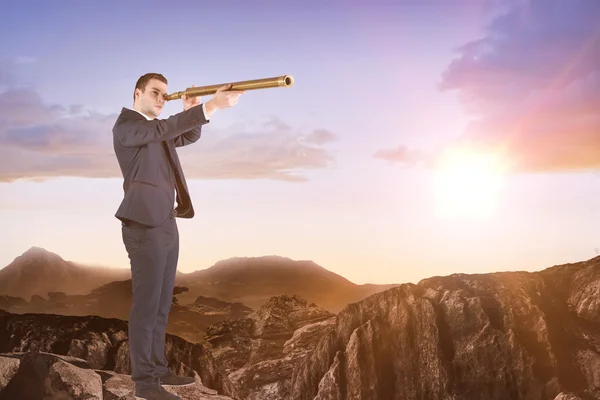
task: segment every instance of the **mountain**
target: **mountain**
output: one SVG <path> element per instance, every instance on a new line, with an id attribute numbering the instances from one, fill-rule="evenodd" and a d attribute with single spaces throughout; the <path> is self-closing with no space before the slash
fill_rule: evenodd
<path id="1" fill-rule="evenodd" d="M 426 279 L 416 284 L 404 284 L 350 305 L 336 315 L 332 330 L 325 334 L 315 346 L 315 350 L 296 365 L 292 379 L 291 400 L 357 399 L 502 400 L 508 399 L 533 400 L 600 399 L 600 257 L 583 262 L 552 267 L 540 272 L 508 272 L 473 275 L 457 274 Z"/>
<path id="2" fill-rule="evenodd" d="M 129 269 L 119 268 L 89 267 L 66 261 L 56 254 L 35 246 L 29 249 L 21 255 L 15 258 L 12 263 L 0 270 L 0 295 L 5 295 L 21 297 L 28 299 L 35 295 L 46 297 L 49 292 L 63 292 L 69 294 L 87 294 L 93 289 L 113 281 L 129 279 L 131 275 Z"/>
<path id="3" fill-rule="evenodd" d="M 311 261 L 296 261 L 285 257 L 271 256 L 263 257 L 236 257 L 220 261 L 206 269 L 180 275 L 177 280 L 178 284 L 189 288 L 189 292 L 180 296 L 182 304 L 193 301 L 195 296 L 202 295 L 232 302 L 241 302 L 254 309 L 258 309 L 274 296 L 289 295 L 296 295 L 331 312 L 337 312 L 348 304 L 362 299 L 373 294 L 398 285 L 377 285 L 371 284 L 357 285 Z"/>
<path id="4" fill-rule="evenodd" d="M 177 273 L 176 284 L 189 289 L 178 296 L 181 305 L 191 305 L 200 297 L 212 298 L 231 303 L 240 303 L 257 310 L 273 296 L 288 295 L 297 295 L 332 312 L 338 312 L 348 304 L 362 299 L 372 294 L 397 286 L 397 284 L 383 285 L 370 284 L 358 285 L 310 261 L 297 261 L 278 256 L 238 257 L 220 261 L 208 268 L 190 273 Z M 29 299 L 34 295 L 36 302 L 49 297 L 53 293 L 72 295 L 85 295 L 96 289 L 115 281 L 126 281 L 131 279 L 130 268 L 107 268 L 86 266 L 64 260 L 58 255 L 38 247 L 32 247 L 0 271 L 0 295 Z M 4 297 L 3 301 L 13 301 L 8 297 Z"/>
<path id="5" fill-rule="evenodd" d="M 233 399 L 306 400 L 430 400 L 600 400 L 600 261 L 599 257 L 584 262 L 555 266 L 539 272 L 510 272 L 432 277 L 415 284 L 400 285 L 348 305 L 334 315 L 295 296 L 283 296 L 270 299 L 258 310 L 241 318 L 226 320 L 208 328 L 208 345 L 190 343 L 168 334 L 167 352 L 170 363 L 179 374 L 198 375 L 205 386 Z M 50 390 L 56 381 L 65 392 L 73 375 L 88 377 L 89 385 L 76 386 L 82 398 L 92 398 L 101 379 L 103 390 L 126 383 L 128 370 L 126 322 L 96 317 L 74 317 L 38 314 L 14 315 L 0 310 L 0 354 L 0 393 L 0 399 L 42 397 L 24 397 L 18 390 Z M 82 371 L 46 358 L 42 352 L 84 359 L 94 371 Z M 200 298 L 199 307 L 222 307 L 222 302 Z M 104 398 L 129 398 L 125 389 L 115 397 L 106 390 Z M 183 399 L 206 398 L 199 387 L 199 392 Z"/>

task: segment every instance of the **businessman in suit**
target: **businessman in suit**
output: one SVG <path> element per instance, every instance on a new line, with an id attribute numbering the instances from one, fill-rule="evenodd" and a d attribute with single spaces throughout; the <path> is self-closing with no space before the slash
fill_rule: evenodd
<path id="1" fill-rule="evenodd" d="M 236 104 L 243 91 L 230 90 L 230 85 L 222 86 L 208 102 L 202 104 L 200 97 L 192 98 L 182 97 L 183 111 L 164 119 L 158 119 L 164 105 L 168 81 L 162 74 L 148 73 L 139 78 L 134 89 L 132 109 L 123 107 L 113 127 L 113 146 L 124 180 L 123 186 L 124 197 L 115 215 L 121 222 L 123 242 L 129 258 L 132 275 L 132 301 L 129 318 L 129 347 L 133 380 L 136 387 L 136 396 L 151 400 L 175 400 L 180 398 L 162 389 L 162 385 L 186 385 L 194 383 L 194 378 L 178 376 L 169 370 L 165 354 L 166 328 L 171 305 L 179 253 L 179 237 L 176 218 L 192 218 L 195 213 L 176 148 L 196 143 L 201 136 L 202 125 L 207 124 L 215 111 L 231 107 Z"/>

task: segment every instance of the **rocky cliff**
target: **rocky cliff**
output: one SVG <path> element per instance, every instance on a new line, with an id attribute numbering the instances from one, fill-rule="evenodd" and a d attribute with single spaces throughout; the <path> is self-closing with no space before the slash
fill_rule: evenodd
<path id="1" fill-rule="evenodd" d="M 15 315 L 0 310 L 0 353 L 48 353 L 85 360 L 87 369 L 105 371 L 101 377 L 107 378 L 106 373 L 111 372 L 121 375 L 131 375 L 127 333 L 127 323 L 123 321 L 92 316 L 83 317 L 46 314 L 35 314 Z M 166 352 L 169 365 L 178 375 L 198 376 L 204 386 L 229 397 L 238 398 L 234 388 L 229 379 L 219 370 L 209 349 L 203 345 L 190 343 L 176 336 L 167 334 Z M 33 380 L 37 382 L 38 376 L 32 378 L 30 372 L 48 368 L 55 363 L 55 359 L 39 359 L 35 358 L 25 358 L 23 377 L 24 381 Z M 83 372 L 96 380 L 98 379 L 91 371 Z"/>
<path id="2" fill-rule="evenodd" d="M 454 275 L 423 280 L 416 285 L 408 284 L 379 293 L 347 307 L 336 316 L 334 327 L 317 345 L 315 351 L 301 361 L 294 370 L 290 398 L 295 400 L 396 399 L 461 400 L 478 399 L 495 400 L 518 399 L 600 399 L 600 257 L 586 262 L 553 267 L 538 273 L 513 272 L 478 275 Z"/>
<path id="3" fill-rule="evenodd" d="M 331 329 L 334 315 L 314 304 L 308 304 L 306 300 L 296 296 L 274 296 L 258 310 L 244 318 L 236 318 L 228 319 L 207 329 L 207 341 L 213 346 L 212 350 L 218 366 L 227 373 L 238 394 L 245 400 L 269 400 L 290 399 L 291 379 L 294 366 L 313 348 L 318 339 Z"/>

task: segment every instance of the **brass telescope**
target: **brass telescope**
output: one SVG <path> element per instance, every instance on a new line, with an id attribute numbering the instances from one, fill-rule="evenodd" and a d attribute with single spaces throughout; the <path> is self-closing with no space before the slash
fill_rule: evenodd
<path id="1" fill-rule="evenodd" d="M 294 82 L 294 78 L 290 75 L 284 75 L 282 76 L 251 80 L 240 81 L 236 82 L 217 84 L 207 86 L 193 87 L 189 87 L 183 91 L 175 92 L 166 96 L 165 101 L 175 100 L 179 99 L 184 95 L 192 97 L 214 94 L 220 87 L 231 84 L 233 86 L 228 90 L 251 90 L 272 88 L 279 87 L 291 87 Z"/>

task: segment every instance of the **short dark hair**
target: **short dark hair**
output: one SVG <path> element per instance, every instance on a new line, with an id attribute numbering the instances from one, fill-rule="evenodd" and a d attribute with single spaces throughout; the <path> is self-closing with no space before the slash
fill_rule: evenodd
<path id="1" fill-rule="evenodd" d="M 145 89 L 149 81 L 153 79 L 156 79 L 166 84 L 168 84 L 167 80 L 162 74 L 158 73 L 147 73 L 143 75 L 137 80 L 134 90 L 134 94 L 133 97 L 135 102 L 135 89 L 140 89 L 142 92 L 146 90 Z"/>

